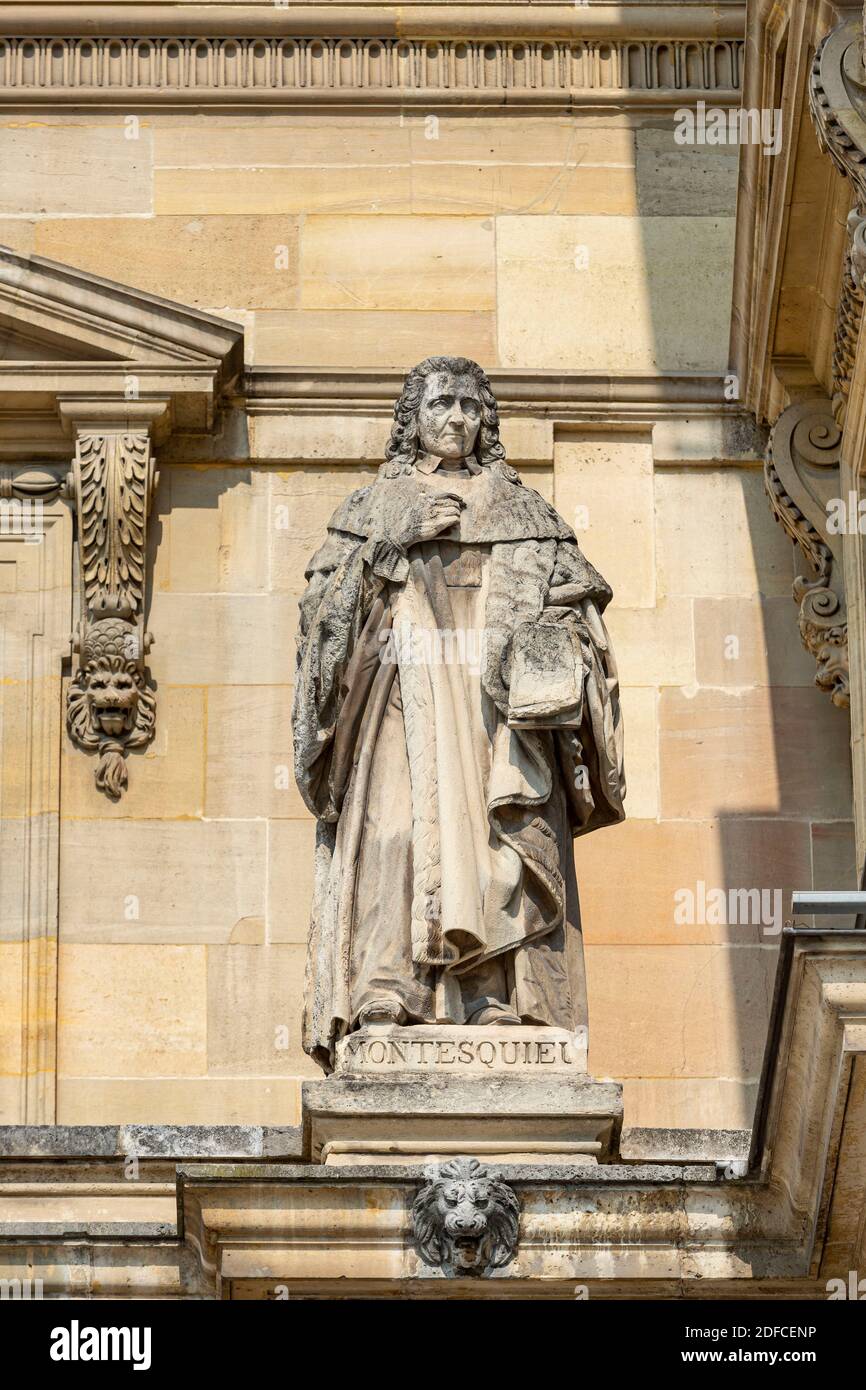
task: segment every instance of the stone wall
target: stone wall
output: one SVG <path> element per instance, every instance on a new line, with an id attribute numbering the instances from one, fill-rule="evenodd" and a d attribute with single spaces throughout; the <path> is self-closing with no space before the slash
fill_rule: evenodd
<path id="1" fill-rule="evenodd" d="M 665 376 L 727 370 L 737 149 L 676 145 L 669 113 L 423 114 L 395 111 L 346 116 L 154 112 L 136 117 L 95 113 L 1 118 L 0 241 L 229 317 L 244 325 L 250 363 L 309 367 L 405 369 L 430 352 L 466 353 L 492 369 L 658 376 L 659 417 L 685 429 L 689 410 L 666 399 Z M 131 760 L 130 791 L 115 805 L 94 790 L 92 762 L 64 740 L 60 788 L 60 890 L 57 1119 L 62 1123 L 209 1122 L 292 1123 L 298 1117 L 298 1077 L 315 1073 L 299 1049 L 300 997 L 312 861 L 312 825 L 293 786 L 289 722 L 296 608 L 305 563 L 340 497 L 371 475 L 388 431 L 387 413 L 333 406 L 263 421 L 237 412 L 223 454 L 175 442 L 162 470 L 151 529 L 153 669 L 160 699 L 156 742 Z M 813 664 L 800 649 L 790 592 L 793 556 L 764 499 L 758 459 L 666 446 L 649 410 L 551 422 L 504 411 L 503 437 L 528 481 L 552 498 L 616 591 L 610 619 L 625 695 L 629 822 L 577 843 L 590 982 L 590 1068 L 624 1081 L 627 1125 L 748 1125 L 769 1013 L 779 923 L 714 924 L 699 887 L 779 891 L 786 911 L 792 887 L 848 885 L 852 870 L 847 718 L 812 687 Z"/>

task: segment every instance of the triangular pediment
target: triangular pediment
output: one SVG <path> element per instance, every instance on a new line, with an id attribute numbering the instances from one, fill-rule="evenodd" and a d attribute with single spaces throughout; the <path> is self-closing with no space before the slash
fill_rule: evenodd
<path id="1" fill-rule="evenodd" d="M 0 360 L 47 362 L 51 360 L 167 364 L 218 362 L 228 371 L 241 369 L 243 332 L 239 325 L 82 270 L 37 256 L 27 256 L 0 246 Z"/>
<path id="2" fill-rule="evenodd" d="M 0 247 L 0 454 L 5 453 L 4 434 L 19 448 L 21 415 L 41 419 L 34 437 L 42 450 L 46 439 L 45 415 L 55 418 L 59 430 L 63 416 L 78 400 L 127 401 L 131 398 L 166 403 L 164 428 L 200 431 L 211 427 L 218 397 L 228 390 L 243 371 L 244 346 L 243 327 L 181 304 L 58 262 Z"/>

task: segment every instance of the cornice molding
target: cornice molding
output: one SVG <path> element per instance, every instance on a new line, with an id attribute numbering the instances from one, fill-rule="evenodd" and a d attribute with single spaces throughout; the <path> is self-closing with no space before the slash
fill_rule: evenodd
<path id="1" fill-rule="evenodd" d="M 729 105 L 739 98 L 743 44 L 738 38 L 640 38 L 621 27 L 614 43 L 603 39 L 489 38 L 478 24 L 467 37 L 450 38 L 330 35 L 199 37 L 25 36 L 0 38 L 0 107 L 71 102 L 102 105 L 175 103 L 290 106 L 406 103 L 543 106 L 616 104 L 667 105 L 711 97 L 716 104 Z"/>
<path id="2" fill-rule="evenodd" d="M 445 0 L 435 5 L 419 0 L 397 4 L 336 0 L 332 3 L 291 3 L 287 0 L 260 0 L 256 3 L 178 3 L 174 0 L 152 0 L 148 3 L 118 0 L 93 5 L 81 0 L 41 3 L 37 0 L 13 0 L 0 6 L 0 33 L 34 35 L 155 34 L 187 37 L 248 36 L 283 37 L 290 31 L 302 36 L 408 38 L 473 36 L 486 38 L 541 37 L 548 39 L 620 39 L 625 32 L 635 38 L 741 38 L 745 32 L 746 6 L 743 0 L 716 0 L 712 5 L 671 0 L 648 4 L 643 0 L 625 0 L 621 5 L 604 0 L 586 0 L 570 4 L 557 0 Z"/>

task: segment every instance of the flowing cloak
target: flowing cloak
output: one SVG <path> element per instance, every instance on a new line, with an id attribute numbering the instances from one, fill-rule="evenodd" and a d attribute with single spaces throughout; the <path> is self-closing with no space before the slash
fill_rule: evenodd
<path id="1" fill-rule="evenodd" d="M 399 979 L 395 988 L 410 1020 L 464 1022 L 496 973 L 521 1021 L 575 1029 L 586 1023 L 585 981 L 572 838 L 623 819 L 622 725 L 614 655 L 601 615 L 612 591 L 578 549 L 573 533 L 543 497 L 494 463 L 475 474 L 384 477 L 348 496 L 329 522 L 327 538 L 308 565 L 301 611 L 293 718 L 296 778 L 304 800 L 317 819 L 315 883 L 305 985 L 304 1048 L 328 1070 L 337 1040 L 356 1025 L 361 1006 Z M 394 518 L 425 489 L 458 491 L 464 503 L 458 529 L 405 551 L 388 539 Z M 526 698 L 515 710 L 513 684 Z"/>

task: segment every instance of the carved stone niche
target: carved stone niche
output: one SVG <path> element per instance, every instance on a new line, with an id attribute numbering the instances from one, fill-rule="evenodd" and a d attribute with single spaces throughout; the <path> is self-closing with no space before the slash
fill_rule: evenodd
<path id="1" fill-rule="evenodd" d="M 79 425 L 68 490 L 77 514 L 81 607 L 81 615 L 72 643 L 78 663 L 67 696 L 67 730 L 79 748 L 100 754 L 95 773 L 96 787 L 116 801 L 127 786 L 126 752 L 144 747 L 153 737 L 156 715 L 156 695 L 144 660 L 153 640 L 144 627 L 147 520 L 157 481 L 149 431 Z"/>
<path id="2" fill-rule="evenodd" d="M 833 414 L 831 403 L 821 395 L 792 404 L 780 415 L 772 431 L 765 467 L 765 486 L 775 517 L 800 549 L 808 565 L 808 572 L 794 579 L 793 597 L 799 604 L 799 628 L 803 644 L 817 662 L 815 682 L 840 708 L 849 706 L 848 633 L 840 535 L 833 534 L 828 523 L 831 499 L 840 499 L 840 455 L 842 431 Z"/>

